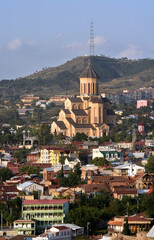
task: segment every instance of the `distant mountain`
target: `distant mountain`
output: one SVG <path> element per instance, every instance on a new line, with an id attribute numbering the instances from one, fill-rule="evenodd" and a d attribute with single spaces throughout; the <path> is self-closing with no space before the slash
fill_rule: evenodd
<path id="1" fill-rule="evenodd" d="M 0 81 L 0 97 L 11 98 L 9 97 L 31 93 L 38 95 L 42 97 L 49 97 L 55 94 L 75 94 L 79 93 L 79 76 L 86 67 L 87 66 L 89 57 L 78 57 L 64 64 L 57 67 L 51 67 L 22 78 L 14 80 L 4 80 Z M 100 90 L 102 91 L 106 90 L 110 91 L 122 89 L 126 88 L 129 89 L 135 89 L 141 87 L 154 87 L 154 59 L 129 60 L 126 58 L 116 59 L 103 56 L 91 56 L 90 59 L 92 66 L 98 74 L 100 78 Z"/>

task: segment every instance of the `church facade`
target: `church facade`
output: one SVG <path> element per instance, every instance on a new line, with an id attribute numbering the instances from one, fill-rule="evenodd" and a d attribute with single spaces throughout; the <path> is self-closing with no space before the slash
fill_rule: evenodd
<path id="1" fill-rule="evenodd" d="M 111 110 L 111 105 L 110 101 L 106 98 L 102 98 L 99 94 L 99 79 L 97 74 L 92 68 L 89 62 L 87 67 L 79 77 L 80 81 L 80 95 L 72 98 L 67 98 L 64 104 L 66 109 L 61 110 L 56 122 L 55 120 L 51 125 L 51 133 L 62 133 L 66 136 L 71 137 L 75 136 L 77 132 L 81 133 L 83 132 L 89 137 L 100 137 L 104 135 L 108 135 L 110 130 L 111 126 L 115 124 L 115 115 L 112 109 Z"/>

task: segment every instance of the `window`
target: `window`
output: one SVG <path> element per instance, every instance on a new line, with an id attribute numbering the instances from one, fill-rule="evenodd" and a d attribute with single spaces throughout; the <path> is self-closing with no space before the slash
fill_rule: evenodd
<path id="1" fill-rule="evenodd" d="M 90 93 L 90 83 L 88 83 L 88 93 Z"/>

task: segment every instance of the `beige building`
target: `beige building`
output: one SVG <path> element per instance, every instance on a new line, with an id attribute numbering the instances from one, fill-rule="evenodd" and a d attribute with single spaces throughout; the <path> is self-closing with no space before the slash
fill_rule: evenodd
<path id="1" fill-rule="evenodd" d="M 75 136 L 77 132 L 81 133 L 84 132 L 88 136 L 93 136 L 100 137 L 104 135 L 108 135 L 110 128 L 115 122 L 115 115 L 111 108 L 111 102 L 106 98 L 102 98 L 99 94 L 99 89 L 98 76 L 92 68 L 88 62 L 88 66 L 80 76 L 80 96 L 65 99 L 65 109 L 60 111 L 58 119 L 51 124 L 51 133 L 63 133 L 63 135 L 71 137 Z"/>

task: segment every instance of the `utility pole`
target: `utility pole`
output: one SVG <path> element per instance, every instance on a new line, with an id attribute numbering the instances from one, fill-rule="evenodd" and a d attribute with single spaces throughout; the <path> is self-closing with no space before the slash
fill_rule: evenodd
<path id="1" fill-rule="evenodd" d="M 10 218 L 12 215 L 12 206 L 10 209 Z M 11 224 L 10 222 L 10 226 L 11 228 Z"/>
<path id="2" fill-rule="evenodd" d="M 89 228 L 90 222 L 87 222 L 87 238 L 89 235 Z"/>

